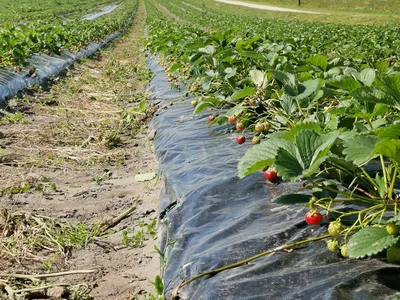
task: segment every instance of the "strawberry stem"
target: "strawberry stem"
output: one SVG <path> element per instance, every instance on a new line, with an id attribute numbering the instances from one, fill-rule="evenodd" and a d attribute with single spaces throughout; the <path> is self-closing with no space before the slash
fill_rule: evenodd
<path id="1" fill-rule="evenodd" d="M 324 239 L 331 237 L 329 234 L 317 237 L 304 240 L 281 246 L 258 254 L 251 257 L 232 264 L 227 265 L 219 268 L 203 272 L 186 280 L 180 284 L 173 290 L 171 299 L 175 299 L 178 295 L 179 289 L 184 286 L 204 276 L 209 275 L 214 275 L 220 272 L 240 266 L 259 258 L 275 252 L 283 250 L 292 248 L 307 243 Z"/>

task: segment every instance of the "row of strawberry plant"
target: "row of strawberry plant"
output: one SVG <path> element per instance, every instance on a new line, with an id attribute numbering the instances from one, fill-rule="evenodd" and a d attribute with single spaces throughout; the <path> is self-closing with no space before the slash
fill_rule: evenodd
<path id="1" fill-rule="evenodd" d="M 273 20 L 265 18 L 257 18 L 244 16 L 239 18 L 235 15 L 226 14 L 211 9 L 207 7 L 202 7 L 202 12 L 189 6 L 185 6 L 184 9 L 179 9 L 180 2 L 175 0 L 171 1 L 161 0 L 157 1 L 177 16 L 190 22 L 194 25 L 198 26 L 226 31 L 234 28 L 239 31 L 242 36 L 260 36 L 264 39 L 274 43 L 287 43 L 289 46 L 294 45 L 299 48 L 299 52 L 320 53 L 328 53 L 331 55 L 336 55 L 350 59 L 360 63 L 372 63 L 383 58 L 390 60 L 398 60 L 400 51 L 400 34 L 399 27 L 390 25 L 374 26 L 354 26 L 329 23 L 322 23 L 298 21 L 287 21 Z M 190 0 L 186 2 L 196 5 L 196 2 Z"/>
<path id="2" fill-rule="evenodd" d="M 2 8 L 0 12 L 0 23 L 21 23 L 21 21 L 33 21 L 41 19 L 53 18 L 72 17 L 70 16 L 85 13 L 91 10 L 96 10 L 105 5 L 115 3 L 117 4 L 123 1 L 107 0 L 87 0 L 83 1 L 77 0 L 62 1 L 42 0 L 19 0 L 18 2 L 11 0 L 0 0 L 0 4 Z"/>
<path id="3" fill-rule="evenodd" d="M 195 113 L 211 108 L 227 108 L 222 114 L 209 116 L 210 124 L 232 125 L 232 130 L 255 132 L 254 145 L 241 160 L 238 167 L 239 176 L 243 177 L 259 170 L 267 170 L 266 177 L 273 181 L 277 180 L 278 173 L 282 180 L 292 181 L 303 180 L 304 193 L 280 196 L 272 201 L 284 204 L 308 204 L 311 211 L 304 217 L 309 224 L 321 224 L 324 214 L 329 221 L 328 231 L 331 237 L 327 244 L 331 251 L 340 251 L 343 256 L 358 258 L 379 253 L 386 249 L 389 262 L 400 262 L 400 256 L 395 255 L 398 251 L 400 218 L 398 214 L 400 161 L 400 67 L 397 60 L 393 60 L 392 49 L 388 48 L 389 57 L 385 57 L 385 52 L 373 53 L 370 59 L 354 59 L 344 50 L 323 46 L 324 34 L 313 45 L 314 51 L 300 43 L 272 40 L 262 35 L 249 33 L 249 28 L 204 31 L 198 28 L 199 23 L 191 19 L 191 14 L 187 13 L 187 20 L 196 25 L 166 21 L 159 16 L 150 24 L 148 48 L 159 54 L 172 84 L 179 79 L 190 84 L 190 91 L 199 95 L 199 99 L 193 102 Z M 162 5 L 182 17 L 178 10 L 162 1 Z M 221 13 L 209 15 L 219 20 L 226 17 Z M 245 140 L 243 136 L 238 136 L 237 141 L 241 144 Z M 371 35 L 375 35 L 377 28 L 370 27 Z M 345 48 L 353 43 L 343 41 Z M 293 42 L 298 37 L 292 35 Z"/>
<path id="4" fill-rule="evenodd" d="M 5 24 L 0 27 L 0 66 L 4 66 L 15 65 L 20 72 L 22 66 L 26 65 L 27 61 L 33 54 L 41 53 L 50 54 L 59 54 L 63 51 L 77 51 L 91 42 L 96 42 L 100 41 L 112 33 L 121 29 L 132 15 L 137 5 L 137 0 L 131 0 L 126 2 L 112 13 L 91 21 L 77 19 L 67 22 L 61 19 L 48 19 L 30 22 L 23 24 Z"/>

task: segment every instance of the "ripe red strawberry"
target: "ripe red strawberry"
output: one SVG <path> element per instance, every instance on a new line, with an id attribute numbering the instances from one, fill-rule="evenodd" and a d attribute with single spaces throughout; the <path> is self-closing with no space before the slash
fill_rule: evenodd
<path id="1" fill-rule="evenodd" d="M 254 106 L 256 103 L 256 101 L 252 99 L 253 100 L 249 100 L 248 105 L 249 106 Z"/>
<path id="2" fill-rule="evenodd" d="M 236 130 L 240 131 L 244 130 L 245 126 L 244 128 L 244 125 L 240 122 L 236 124 Z"/>
<path id="3" fill-rule="evenodd" d="M 319 225 L 321 223 L 322 219 L 322 214 L 315 210 L 311 210 L 313 211 L 309 211 L 305 216 L 305 221 L 306 221 L 308 225 Z"/>
<path id="4" fill-rule="evenodd" d="M 236 122 L 236 117 L 234 116 L 229 116 L 228 118 L 228 122 L 231 124 L 235 124 Z"/>
<path id="5" fill-rule="evenodd" d="M 240 135 L 236 137 L 236 140 L 238 144 L 243 144 L 244 143 L 246 139 L 245 140 L 245 136 L 241 135 Z"/>
<path id="6" fill-rule="evenodd" d="M 215 120 L 215 116 L 214 115 L 210 115 L 208 118 L 209 121 L 211 122 Z"/>
<path id="7" fill-rule="evenodd" d="M 16 67 L 16 71 L 18 72 L 22 72 L 22 67 Z"/>
<path id="8" fill-rule="evenodd" d="M 265 176 L 267 180 L 273 183 L 276 183 L 278 179 L 278 175 L 275 169 L 273 168 L 268 168 L 264 173 Z"/>

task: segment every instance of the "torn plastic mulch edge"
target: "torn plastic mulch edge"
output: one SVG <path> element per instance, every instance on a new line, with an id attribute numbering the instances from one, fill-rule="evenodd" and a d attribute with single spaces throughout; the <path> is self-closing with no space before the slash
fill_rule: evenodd
<path id="1" fill-rule="evenodd" d="M 122 1 L 120 4 L 114 5 L 110 5 L 103 7 L 101 11 L 98 12 L 85 15 L 80 19 L 84 20 L 93 20 L 102 16 L 110 13 L 120 6 L 122 5 Z"/>
<path id="2" fill-rule="evenodd" d="M 168 226 L 162 226 L 160 249 L 165 255 L 166 263 L 163 274 L 165 295 L 170 299 L 172 290 L 185 280 L 202 272 L 234 263 L 270 249 L 304 239 L 321 235 L 326 232 L 326 226 L 307 226 L 303 220 L 308 209 L 302 206 L 289 206 L 274 204 L 270 200 L 277 195 L 299 191 L 299 183 L 281 183 L 277 185 L 266 183 L 263 174 L 259 172 L 240 180 L 237 176 L 237 163 L 251 143 L 239 145 L 235 142 L 235 136 L 228 132 L 225 127 L 207 127 L 206 114 L 192 115 L 191 97 L 184 97 L 182 92 L 170 89 L 166 75 L 153 56 L 149 56 L 149 66 L 154 75 L 150 87 L 154 101 L 163 104 L 173 101 L 173 106 L 166 105 L 153 118 L 153 126 L 156 130 L 154 145 L 160 164 L 160 170 L 166 182 L 161 195 L 161 221 Z M 179 294 L 181 299 L 328 299 L 385 299 L 400 294 L 400 268 L 379 259 L 351 260 L 342 258 L 328 250 L 325 241 L 321 240 L 287 253 L 283 251 L 265 256 L 239 267 L 201 278 L 181 288 Z"/>
<path id="3" fill-rule="evenodd" d="M 29 69 L 34 68 L 37 75 L 35 78 L 30 76 L 28 72 L 18 73 L 12 68 L 0 68 L 0 106 L 4 104 L 8 99 L 14 96 L 23 89 L 42 84 L 46 79 L 58 74 L 63 70 L 74 64 L 74 62 L 82 58 L 89 57 L 116 38 L 130 25 L 137 10 L 137 4 L 131 16 L 127 21 L 126 25 L 119 31 L 113 33 L 108 36 L 100 43 L 91 43 L 87 48 L 75 53 L 66 52 L 60 55 L 49 56 L 45 54 L 34 55 L 32 58 L 28 59 L 29 65 Z"/>

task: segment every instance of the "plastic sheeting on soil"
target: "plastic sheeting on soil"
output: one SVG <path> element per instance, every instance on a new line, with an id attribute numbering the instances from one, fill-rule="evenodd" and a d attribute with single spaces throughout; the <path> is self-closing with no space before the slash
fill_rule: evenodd
<path id="1" fill-rule="evenodd" d="M 273 196 L 298 190 L 298 183 L 268 184 L 260 171 L 241 180 L 236 175 L 237 162 L 251 143 L 239 145 L 235 142 L 235 134 L 228 133 L 228 127 L 208 127 L 206 119 L 207 113 L 192 116 L 191 97 L 184 97 L 182 92 L 170 89 L 165 74 L 151 56 L 149 64 L 155 75 L 150 86 L 155 101 L 164 105 L 152 122 L 156 130 L 155 147 L 165 181 L 165 186 L 161 196 L 161 217 L 168 225 L 169 229 L 163 228 L 160 249 L 166 253 L 166 263 L 164 275 L 164 283 L 167 299 L 170 299 L 172 290 L 186 279 L 202 272 L 236 262 L 276 247 L 326 232 L 326 226 L 305 226 L 304 216 L 308 209 L 301 206 L 287 206 L 274 204 L 270 201 Z M 260 258 L 245 265 L 221 272 L 211 277 L 207 276 L 197 280 L 180 289 L 180 299 L 383 299 L 400 293 L 400 269 L 396 266 L 385 263 L 384 259 L 352 260 L 344 259 L 326 249 L 326 241 L 318 241 L 288 253 L 283 251 Z M 172 100 L 173 106 L 166 105 Z"/>
<path id="2" fill-rule="evenodd" d="M 29 66 L 24 68 L 22 73 L 16 72 L 14 68 L 0 68 L 0 107 L 4 104 L 6 100 L 16 95 L 20 90 L 42 84 L 44 81 L 52 76 L 59 74 L 61 71 L 74 64 L 74 62 L 82 58 L 90 56 L 119 36 L 124 29 L 131 24 L 133 17 L 130 16 L 125 26 L 121 31 L 114 32 L 99 43 L 91 43 L 87 48 L 75 53 L 66 52 L 60 55 L 49 56 L 44 54 L 35 55 L 28 60 Z M 37 75 L 35 78 L 29 75 L 28 71 L 34 67 Z M 136 8 L 132 15 L 133 16 L 136 12 Z"/>
<path id="3" fill-rule="evenodd" d="M 103 7 L 101 11 L 94 13 L 89 14 L 82 17 L 83 20 L 93 20 L 102 16 L 110 13 L 123 4 L 121 3 L 116 5 L 111 5 Z"/>

